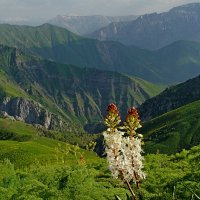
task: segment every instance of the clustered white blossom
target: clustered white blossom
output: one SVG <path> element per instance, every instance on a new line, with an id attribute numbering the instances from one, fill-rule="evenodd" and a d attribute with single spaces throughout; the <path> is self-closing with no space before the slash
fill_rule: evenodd
<path id="1" fill-rule="evenodd" d="M 142 152 L 141 143 L 142 143 L 141 138 L 135 137 L 123 137 L 122 142 L 122 147 L 121 151 L 123 152 L 124 166 L 124 178 L 130 182 L 133 179 L 136 183 L 136 178 L 139 178 L 134 176 L 138 176 L 142 179 L 146 178 L 145 177 L 145 173 L 141 170 L 143 169 L 143 164 L 142 162 L 144 159 L 142 155 L 143 150 Z"/>
<path id="2" fill-rule="evenodd" d="M 105 152 L 107 155 L 107 159 L 109 164 L 109 168 L 114 178 L 118 178 L 119 175 L 122 170 L 121 167 L 122 169 L 123 156 L 121 151 L 122 147 L 122 141 L 123 133 L 119 131 L 116 131 L 115 134 L 110 134 L 109 131 L 103 133 L 104 137 L 106 143 Z"/>
<path id="3" fill-rule="evenodd" d="M 133 120 L 131 119 L 135 117 L 133 116 L 127 115 L 128 117 L 127 122 L 129 122 L 124 124 L 127 126 L 130 121 L 137 121 L 136 125 L 138 126 L 134 126 L 134 132 L 132 135 L 126 133 L 131 131 L 124 132 L 120 131 L 115 127 L 112 126 L 112 122 L 110 122 L 110 125 L 108 129 L 103 134 L 106 146 L 105 149 L 105 153 L 107 154 L 107 158 L 109 165 L 110 170 L 114 178 L 121 178 L 125 181 L 129 182 L 133 180 L 135 183 L 141 179 L 145 179 L 145 173 L 142 171 L 143 167 L 143 163 L 142 163 L 144 159 L 142 155 L 142 135 L 140 134 L 136 134 L 135 130 L 141 126 L 137 117 L 135 119 L 137 120 Z M 108 119 L 110 114 L 113 115 L 113 112 L 109 110 L 110 113 L 108 113 L 107 117 Z M 117 113 L 116 110 L 115 113 Z"/>

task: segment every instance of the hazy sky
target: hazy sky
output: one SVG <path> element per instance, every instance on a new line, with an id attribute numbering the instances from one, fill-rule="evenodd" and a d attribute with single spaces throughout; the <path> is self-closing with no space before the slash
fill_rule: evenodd
<path id="1" fill-rule="evenodd" d="M 200 2 L 200 0 L 0 0 L 0 20 L 5 19 L 17 19 L 15 20 L 27 18 L 32 19 L 43 18 L 48 19 L 53 17 L 59 14 L 76 15 L 89 15 L 93 14 L 110 15 L 117 15 L 142 14 L 154 12 L 159 12 L 166 11 L 175 6 L 195 2 Z"/>

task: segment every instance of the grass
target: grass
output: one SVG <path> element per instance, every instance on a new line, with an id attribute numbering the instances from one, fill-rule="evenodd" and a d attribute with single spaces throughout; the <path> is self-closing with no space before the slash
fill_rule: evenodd
<path id="1" fill-rule="evenodd" d="M 76 146 L 63 142 L 45 137 L 40 136 L 41 132 L 31 125 L 26 124 L 22 122 L 9 120 L 10 119 L 0 119 L 0 159 L 2 160 L 7 158 L 18 167 L 30 165 L 36 162 L 43 163 L 49 163 L 65 162 L 69 164 L 76 164 L 78 161 L 80 156 L 83 155 L 85 159 L 91 162 L 98 162 L 98 158 L 93 152 L 80 149 Z M 75 156 L 77 153 L 77 157 Z"/>
<path id="2" fill-rule="evenodd" d="M 10 132 L 14 132 L 15 134 L 20 136 L 27 135 L 36 136 L 38 133 L 37 129 L 32 126 L 33 125 L 26 124 L 22 122 L 18 121 L 14 121 L 7 119 L 0 118 L 0 132 L 2 133 L 4 131 Z"/>
<path id="3" fill-rule="evenodd" d="M 93 152 L 80 149 L 76 146 L 72 145 L 52 139 L 40 136 L 40 132 L 34 127 L 26 124 L 22 122 L 12 121 L 8 119 L 0 119 L 0 134 L 12 132 L 19 136 L 17 138 L 22 138 L 27 135 L 31 136 L 25 140 L 17 141 L 14 137 L 9 140 L 0 140 L 0 200 L 9 199 L 76 199 L 96 199 L 100 200 L 105 199 L 115 199 L 115 195 L 117 195 L 124 200 L 128 191 L 125 185 L 121 182 L 112 178 L 105 160 L 96 156 Z M 157 153 L 156 155 L 146 155 L 144 163 L 147 179 L 142 182 L 142 190 L 145 200 L 155 200 L 172 199 L 174 187 L 176 190 L 175 198 L 184 200 L 191 199 L 193 193 L 199 195 L 199 177 L 200 172 L 198 167 L 199 159 L 200 146 L 196 146 L 189 151 L 184 150 L 180 153 L 170 156 Z M 174 131 L 168 140 L 163 140 L 159 145 L 166 147 L 166 143 L 170 143 L 172 149 L 174 144 L 173 142 L 180 138 L 178 132 Z M 188 105 L 188 108 L 183 108 L 184 113 L 190 109 L 200 104 L 196 101 L 195 104 Z M 87 163 L 81 162 L 81 154 Z M 181 109 L 178 113 L 182 114 Z"/>
<path id="4" fill-rule="evenodd" d="M 132 77 L 132 79 L 140 85 L 142 89 L 148 93 L 150 97 L 153 97 L 157 95 L 163 91 L 166 87 L 165 85 L 154 84 L 138 77 Z"/>
<path id="5" fill-rule="evenodd" d="M 23 91 L 25 90 L 21 89 L 17 83 L 14 82 L 16 81 L 12 81 L 10 77 L 8 77 L 4 71 L 0 70 L 0 91 L 1 89 L 0 93 L 4 93 L 8 96 L 15 97 L 17 96 L 26 97 L 27 99 L 28 95 Z"/>
<path id="6" fill-rule="evenodd" d="M 154 153 L 158 151 L 162 153 L 166 153 L 171 154 L 180 151 L 184 148 L 188 149 L 200 143 L 200 131 L 199 133 L 200 125 L 200 100 L 195 102 L 191 103 L 177 109 L 164 114 L 149 121 L 143 124 L 141 131 L 145 136 L 145 151 L 149 153 Z"/>
<path id="7" fill-rule="evenodd" d="M 59 146 L 60 144 L 64 150 L 65 148 L 65 143 L 61 143 L 61 142 L 46 138 L 39 138 L 34 140 L 28 141 L 19 142 L 15 141 L 0 141 L 0 158 L 1 160 L 8 159 L 13 163 L 14 163 L 17 168 L 22 167 L 29 166 L 36 163 L 45 164 L 49 163 L 53 164 L 65 162 L 67 166 L 68 165 L 75 165 L 79 161 L 79 157 L 83 154 L 86 160 L 87 161 L 93 163 L 98 161 L 98 157 L 96 157 L 94 153 L 84 150 L 77 151 L 77 158 L 76 158 L 74 153 L 72 152 L 68 154 L 63 153 L 62 151 L 58 151 Z M 72 145 L 68 145 L 71 147 L 72 149 Z"/>

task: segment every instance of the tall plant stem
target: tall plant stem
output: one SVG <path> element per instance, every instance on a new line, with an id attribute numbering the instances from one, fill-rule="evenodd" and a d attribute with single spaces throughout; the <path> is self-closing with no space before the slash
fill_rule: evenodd
<path id="1" fill-rule="evenodd" d="M 125 181 L 131 193 L 132 197 L 133 200 L 137 200 L 136 197 L 135 193 L 134 193 L 132 188 L 129 182 L 127 180 Z"/>
<path id="2" fill-rule="evenodd" d="M 143 200 L 140 186 L 140 182 L 137 175 L 135 171 L 134 172 L 134 177 L 136 182 L 136 186 L 138 190 L 139 194 L 139 200 L 142 200 L 142 198 Z"/>

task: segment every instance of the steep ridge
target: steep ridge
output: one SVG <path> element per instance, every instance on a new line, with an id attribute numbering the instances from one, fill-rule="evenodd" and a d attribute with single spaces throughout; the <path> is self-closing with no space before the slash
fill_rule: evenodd
<path id="1" fill-rule="evenodd" d="M 80 67 L 95 68 L 103 70 L 117 71 L 118 72 L 140 77 L 151 82 L 169 84 L 184 81 L 200 73 L 200 64 L 199 60 L 200 56 L 200 44 L 192 42 L 179 41 L 164 48 L 157 51 L 151 51 L 143 50 L 134 46 L 126 46 L 116 42 L 101 42 L 96 40 L 86 39 L 78 36 L 62 28 L 57 27 L 47 24 L 37 27 L 0 25 L 0 43 L 14 47 L 18 47 L 23 52 L 27 53 L 57 62 L 67 64 L 72 64 Z"/>
<path id="2" fill-rule="evenodd" d="M 101 71 L 96 69 L 80 68 L 73 66 L 59 64 L 34 57 L 25 55 L 18 50 L 6 47 L 5 48 L 4 52 L 2 47 L 0 58 L 7 58 L 6 62 L 2 59 L 1 65 L 2 75 L 1 96 L 2 102 L 6 102 L 5 98 L 6 96 L 27 98 L 39 103 L 49 111 L 59 116 L 68 122 L 67 124 L 72 123 L 72 126 L 82 126 L 90 122 L 97 122 L 102 119 L 105 109 L 110 102 L 116 102 L 124 114 L 131 105 L 137 106 L 147 99 L 160 92 L 162 88 L 149 83 L 137 78 L 132 78 L 118 73 L 106 71 Z M 3 111 L 13 113 L 12 106 L 9 106 L 13 100 L 12 99 L 7 101 L 7 106 Z M 41 115 L 36 112 L 36 115 L 46 118 L 43 116 L 52 116 L 52 114 L 47 114 L 46 111 L 40 111 Z M 19 100 L 15 99 L 13 105 L 15 105 L 13 109 L 17 110 Z M 27 116 L 27 113 L 23 114 L 22 109 L 17 116 L 23 118 L 23 115 Z M 3 83 L 7 78 L 10 82 L 6 88 Z M 21 104 L 25 105 L 31 103 L 24 99 Z M 17 87 L 17 91 L 13 92 Z M 24 109 L 28 112 L 30 110 Z"/>
<path id="3" fill-rule="evenodd" d="M 148 100 L 142 104 L 139 108 L 139 112 L 143 120 L 148 120 L 165 113 L 169 111 L 185 105 L 194 101 L 200 100 L 200 76 L 197 77 L 189 80 L 185 82 L 168 88 L 157 96 L 153 97 L 153 98 Z"/>
<path id="4" fill-rule="evenodd" d="M 167 12 L 162 13 L 158 14 L 157 13 L 147 14 L 139 17 L 135 20 L 126 24 L 116 23 L 112 23 L 106 27 L 102 28 L 87 36 L 101 40 L 110 40 L 119 41 L 125 44 L 138 46 L 142 48 L 151 49 L 158 49 L 178 40 L 185 40 L 200 41 L 200 3 L 193 3 L 174 8 Z"/>
<path id="5" fill-rule="evenodd" d="M 0 43 L 12 47 L 16 47 L 20 49 L 24 52 L 30 54 L 38 56 L 60 63 L 68 64 L 72 64 L 81 67 L 97 68 L 103 70 L 107 70 L 116 71 L 132 75 L 138 76 L 147 80 L 159 80 L 160 83 L 162 79 L 162 73 L 158 70 L 152 65 L 151 56 L 152 58 L 151 52 L 146 51 L 135 47 L 127 47 L 119 43 L 113 42 L 101 42 L 96 40 L 86 39 L 76 35 L 63 28 L 60 28 L 49 24 L 45 24 L 37 27 L 22 26 L 4 25 L 0 25 Z"/>

